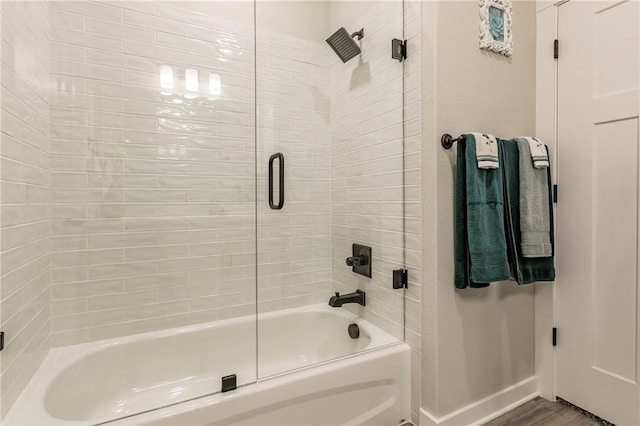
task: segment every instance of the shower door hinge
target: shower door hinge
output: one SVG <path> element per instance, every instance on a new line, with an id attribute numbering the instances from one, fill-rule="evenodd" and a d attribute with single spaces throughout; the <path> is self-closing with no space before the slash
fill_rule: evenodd
<path id="1" fill-rule="evenodd" d="M 552 195 L 553 203 L 557 203 L 558 199 L 558 186 L 559 185 L 555 184 L 553 186 L 553 191 Z"/>
<path id="2" fill-rule="evenodd" d="M 394 39 L 392 41 L 392 58 L 400 61 L 401 62 L 407 58 L 407 40 Z"/>
<path id="3" fill-rule="evenodd" d="M 408 287 L 408 271 L 405 269 L 395 269 L 397 270 L 393 270 L 393 289 L 409 288 Z"/>
<path id="4" fill-rule="evenodd" d="M 560 40 L 556 39 L 554 41 L 554 59 L 558 59 L 559 57 L 559 41 Z"/>
<path id="5" fill-rule="evenodd" d="M 552 329 L 552 346 L 557 346 L 557 329 L 558 328 L 554 327 Z"/>
<path id="6" fill-rule="evenodd" d="M 4 340 L 5 334 L 2 330 L 2 332 L 0 332 L 0 350 L 1 352 L 4 348 Z"/>

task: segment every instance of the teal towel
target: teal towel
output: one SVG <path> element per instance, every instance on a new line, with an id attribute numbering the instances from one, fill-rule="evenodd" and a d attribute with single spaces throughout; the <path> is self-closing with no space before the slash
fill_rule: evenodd
<path id="1" fill-rule="evenodd" d="M 521 245 L 520 210 L 520 184 L 519 161 L 519 150 L 516 140 L 498 140 L 500 151 L 500 161 L 502 165 L 504 184 L 505 206 L 507 221 L 507 241 L 509 252 L 509 258 L 516 280 L 520 284 L 525 284 L 537 281 L 554 281 L 555 277 L 554 258 L 553 260 L 554 251 L 553 204 L 552 205 L 550 166 L 546 168 L 547 178 L 547 195 L 546 200 L 550 221 L 549 237 L 551 244 L 551 257 L 527 258 L 523 256 Z"/>
<path id="2" fill-rule="evenodd" d="M 455 284 L 457 288 L 476 287 L 486 287 L 492 282 L 506 280 L 510 278 L 504 222 L 503 187 L 503 179 L 502 168 L 494 169 L 478 169 L 476 161 L 476 149 L 474 135 L 466 134 L 464 140 L 458 143 L 457 152 L 455 192 L 455 254 L 454 258 L 455 274 Z"/>

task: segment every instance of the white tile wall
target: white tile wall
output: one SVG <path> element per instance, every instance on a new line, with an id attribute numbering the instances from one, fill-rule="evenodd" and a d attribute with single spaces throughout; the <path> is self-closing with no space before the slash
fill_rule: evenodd
<path id="1" fill-rule="evenodd" d="M 231 299 L 239 314 L 252 312 L 251 243 L 255 230 L 252 221 L 253 127 L 251 105 L 253 89 L 251 28 L 159 3 L 142 12 L 123 9 L 119 3 L 99 4 L 99 12 L 83 4 L 79 9 L 53 3 L 53 74 L 59 79 L 58 90 L 52 98 L 52 160 L 55 202 L 52 206 L 54 242 L 76 236 L 73 247 L 53 248 L 54 304 L 76 307 L 52 318 L 54 345 L 97 339 L 105 325 L 116 334 L 127 334 L 135 310 L 161 305 L 160 316 L 175 316 L 175 325 L 201 320 L 202 316 L 182 315 L 185 303 L 166 303 L 189 300 L 189 310 L 204 308 L 190 299 L 212 295 L 207 319 L 214 319 Z M 368 286 L 369 304 L 364 316 L 401 338 L 404 318 L 401 292 L 390 290 L 391 270 L 402 265 L 402 65 L 389 60 L 389 42 L 402 27 L 402 9 L 393 2 L 379 2 L 354 26 L 367 26 L 362 64 L 338 62 L 323 42 L 315 42 L 257 28 L 258 263 L 260 311 L 265 311 L 324 301 L 331 294 L 329 282 L 342 292 Z M 172 64 L 179 79 L 187 65 L 219 73 L 225 83 L 222 97 L 214 102 L 200 97 L 176 105 L 158 91 L 158 67 Z M 283 211 L 269 211 L 266 201 L 266 161 L 273 152 L 286 154 L 286 203 Z M 374 245 L 374 280 L 355 278 L 343 263 L 353 241 Z M 199 282 L 215 280 L 216 272 L 240 264 L 243 272 L 223 290 Z M 111 291 L 90 300 L 92 292 L 82 292 L 79 300 L 71 302 L 76 289 L 105 283 L 106 279 Z M 193 278 L 167 282 L 166 274 L 183 271 L 190 276 L 198 268 L 198 292 L 189 293 Z M 147 283 L 147 293 L 132 293 L 136 277 L 151 277 L 157 284 Z M 95 313 L 110 310 L 113 315 L 94 324 Z M 140 326 L 155 330 L 158 318 L 149 317 Z M 208 26 L 223 26 L 220 33 L 224 37 L 213 38 Z M 415 209 L 416 185 L 406 192 Z M 220 264 L 230 250 L 238 261 Z M 405 224 L 415 230 L 419 212 Z M 55 22 L 71 23 L 61 30 Z M 104 305 L 96 300 L 107 298 L 113 301 Z M 221 63 L 215 55 L 229 58 Z M 222 299 L 221 292 L 235 297 Z"/>
<path id="2" fill-rule="evenodd" d="M 331 171 L 329 114 L 330 110 L 329 85 L 329 47 L 323 42 L 308 40 L 262 29 L 258 19 L 257 46 L 257 90 L 258 126 L 257 140 L 258 176 L 258 297 L 261 312 L 327 301 L 331 293 L 330 217 Z M 272 210 L 268 208 L 267 169 L 268 159 L 274 152 L 282 152 L 285 158 L 285 203 L 282 210 Z"/>
<path id="3" fill-rule="evenodd" d="M 348 27 L 355 29 L 365 28 L 361 56 L 344 64 L 334 56 L 331 68 L 331 81 L 333 89 L 331 100 L 332 178 L 332 277 L 335 291 L 350 292 L 358 288 L 365 290 L 367 297 L 367 308 L 351 305 L 347 307 L 400 339 L 403 338 L 404 311 L 403 290 L 392 290 L 392 270 L 403 267 L 403 193 L 402 88 L 403 64 L 390 58 L 390 39 L 402 37 L 402 4 L 397 2 L 376 2 L 371 4 L 363 3 L 361 16 Z M 372 279 L 354 274 L 345 263 L 346 257 L 350 256 L 352 242 L 372 246 Z"/>
<path id="4" fill-rule="evenodd" d="M 48 31 L 48 6 L 46 2 L 3 1 L 0 6 L 2 37 L 1 60 L 0 186 L 0 322 L 5 333 L 5 349 L 0 353 L 2 416 L 4 416 L 43 359 L 49 347 L 50 301 L 49 259 L 50 229 L 48 206 L 51 180 L 49 170 L 49 109 L 47 101 L 49 58 Z"/>
<path id="5" fill-rule="evenodd" d="M 52 72 L 57 85 L 52 97 L 52 155 L 53 301 L 52 340 L 57 346 L 255 312 L 255 159 L 253 27 L 181 9 L 176 3 L 149 3 L 152 7 L 140 12 L 123 8 L 129 3 L 100 3 L 95 10 L 83 3 L 75 9 L 66 2 L 53 2 L 52 9 Z M 265 311 L 319 302 L 330 295 L 330 184 L 328 68 L 327 46 L 260 29 L 257 48 L 258 93 L 258 261 L 260 310 Z M 222 96 L 163 95 L 159 83 L 159 66 L 172 65 L 175 78 L 182 81 L 187 66 L 200 72 L 200 85 L 207 85 L 209 71 L 221 74 Z M 286 154 L 286 208 L 276 213 L 267 208 L 267 158 L 276 151 Z"/>
<path id="6" fill-rule="evenodd" d="M 255 262 L 254 53 L 253 28 L 194 11 L 175 2 L 83 2 L 52 1 L 51 6 L 51 71 L 54 84 L 51 96 L 52 261 L 52 345 L 58 346 L 255 313 Z M 187 67 L 198 71 L 198 90 L 193 92 L 186 90 L 185 77 Z M 160 66 L 172 67 L 174 88 L 160 87 Z M 209 73 L 220 75 L 221 95 L 210 94 Z"/>

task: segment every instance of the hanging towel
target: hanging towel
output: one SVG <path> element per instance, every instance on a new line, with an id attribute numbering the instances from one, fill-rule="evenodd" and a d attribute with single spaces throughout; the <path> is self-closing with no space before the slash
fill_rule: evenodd
<path id="1" fill-rule="evenodd" d="M 551 257 L 524 258 L 521 247 L 520 210 L 520 193 L 519 154 L 518 145 L 515 140 L 499 140 L 498 142 L 500 149 L 500 158 L 503 165 L 504 194 L 507 230 L 507 243 L 509 254 L 509 261 L 512 267 L 515 279 L 520 284 L 525 284 L 537 281 L 553 281 L 555 277 L 554 259 L 553 218 L 550 170 L 549 166 L 545 171 L 547 175 L 547 185 L 546 196 L 541 202 L 547 206 L 549 217 L 549 236 L 551 247 Z"/>
<path id="2" fill-rule="evenodd" d="M 495 169 L 499 168 L 499 163 L 497 141 L 494 135 L 483 133 L 469 133 L 474 137 L 476 149 L 477 163 L 479 169 Z"/>
<path id="3" fill-rule="evenodd" d="M 528 143 L 530 152 L 530 157 L 534 168 L 539 169 L 544 169 L 549 167 L 549 158 L 547 150 L 546 145 L 536 138 L 532 137 L 527 137 L 523 136 L 515 139 L 523 139 Z"/>
<path id="4" fill-rule="evenodd" d="M 455 284 L 457 288 L 476 287 L 487 287 L 491 282 L 509 279 L 510 274 L 508 261 L 504 222 L 504 209 L 503 178 L 501 169 L 490 169 L 482 170 L 477 167 L 476 142 L 473 135 L 467 133 L 464 140 L 458 142 L 456 168 L 455 195 L 455 251 L 454 255 L 455 273 Z"/>
<path id="5" fill-rule="evenodd" d="M 547 170 L 533 167 L 529 141 L 523 138 L 516 138 L 519 155 L 519 191 L 521 246 L 522 256 L 531 258 L 551 256 L 552 252 L 550 237 L 550 221 L 548 203 L 548 193 Z M 545 146 L 545 156 L 548 165 L 548 158 Z"/>

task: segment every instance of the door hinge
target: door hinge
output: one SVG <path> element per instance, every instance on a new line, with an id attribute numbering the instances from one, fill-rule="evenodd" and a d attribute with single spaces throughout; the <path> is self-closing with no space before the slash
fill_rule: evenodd
<path id="1" fill-rule="evenodd" d="M 393 270 L 393 289 L 409 288 L 408 287 L 408 271 L 405 269 L 395 269 L 397 270 Z"/>
<path id="2" fill-rule="evenodd" d="M 560 40 L 556 39 L 554 41 L 554 59 L 558 59 L 559 57 L 559 41 Z"/>
<path id="3" fill-rule="evenodd" d="M 558 186 L 559 185 L 555 184 L 553 186 L 553 192 L 552 196 L 554 204 L 555 203 L 557 203 L 558 199 Z"/>
<path id="4" fill-rule="evenodd" d="M 407 58 L 407 40 L 394 39 L 392 41 L 392 58 L 400 61 L 401 62 Z"/>
<path id="5" fill-rule="evenodd" d="M 0 350 L 1 352 L 4 348 L 5 342 L 5 334 L 2 330 L 2 332 L 0 332 Z"/>
<path id="6" fill-rule="evenodd" d="M 554 327 L 552 329 L 552 346 L 557 346 L 557 329 L 558 328 Z"/>

